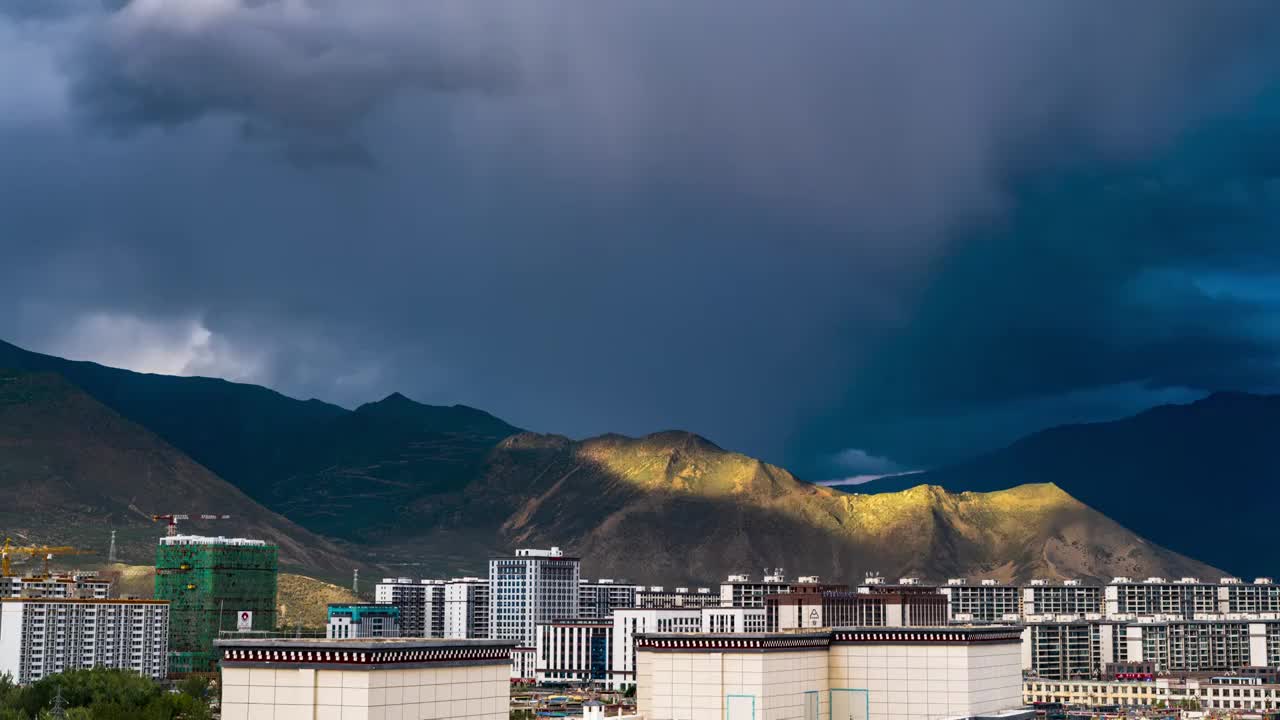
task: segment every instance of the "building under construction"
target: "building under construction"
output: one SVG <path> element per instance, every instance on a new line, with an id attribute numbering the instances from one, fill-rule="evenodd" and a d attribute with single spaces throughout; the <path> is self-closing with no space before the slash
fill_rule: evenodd
<path id="1" fill-rule="evenodd" d="M 218 667 L 213 644 L 220 631 L 274 631 L 276 626 L 277 547 L 258 540 L 178 535 L 161 538 L 157 549 L 155 598 L 170 601 L 170 673 L 215 672 Z"/>

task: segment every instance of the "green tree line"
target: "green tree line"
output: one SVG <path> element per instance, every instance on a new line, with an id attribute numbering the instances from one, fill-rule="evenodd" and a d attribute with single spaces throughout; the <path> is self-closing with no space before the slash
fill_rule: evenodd
<path id="1" fill-rule="evenodd" d="M 171 692 L 150 679 L 129 671 L 95 668 L 54 675 L 27 686 L 19 686 L 8 676 L 0 677 L 0 720 L 50 720 L 57 717 L 54 713 L 55 698 L 59 696 L 66 720 L 208 720 L 212 717 L 208 700 L 209 689 L 207 681 L 197 678 L 188 679 L 180 684 L 177 692 Z"/>

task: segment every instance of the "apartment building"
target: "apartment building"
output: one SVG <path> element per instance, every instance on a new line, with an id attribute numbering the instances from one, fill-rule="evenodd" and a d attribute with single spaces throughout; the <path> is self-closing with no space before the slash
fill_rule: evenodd
<path id="1" fill-rule="evenodd" d="M 782 569 L 778 568 L 771 574 L 766 574 L 758 581 L 745 574 L 731 574 L 720 585 L 720 607 L 764 608 L 766 596 L 790 592 L 791 584 L 784 577 Z M 816 583 L 819 579 L 815 577 L 802 577 L 800 582 Z"/>
<path id="2" fill-rule="evenodd" d="M 112 595 L 112 584 L 111 579 L 100 577 L 95 573 L 70 573 L 72 574 L 27 577 L 13 576 L 0 576 L 0 598 L 55 598 L 106 599 Z"/>
<path id="3" fill-rule="evenodd" d="M 513 640 L 524 646 L 533 647 L 537 640 L 536 625 L 579 617 L 580 562 L 578 558 L 566 557 L 558 546 L 550 549 L 518 549 L 514 556 L 490 559 L 489 566 L 490 608 L 490 635 L 496 639 Z"/>
<path id="4" fill-rule="evenodd" d="M 1091 614 L 1101 614 L 1104 609 L 1102 586 L 1085 584 L 1075 578 L 1057 582 L 1041 579 L 1032 579 L 1029 584 L 1022 587 L 1021 613 L 1025 616 L 1042 615 L 1062 615 L 1083 616 Z"/>
<path id="5" fill-rule="evenodd" d="M 1203 582 L 1193 577 L 1184 577 L 1170 582 L 1160 577 L 1149 577 L 1138 582 L 1126 577 L 1116 577 L 1104 589 L 1104 614 L 1109 616 L 1122 615 L 1180 615 L 1189 618 L 1197 614 L 1219 612 L 1218 585 Z"/>
<path id="6" fill-rule="evenodd" d="M 375 603 L 393 605 L 400 610 L 400 632 L 403 637 L 434 638 L 445 638 L 445 618 L 446 612 L 445 581 L 430 579 L 415 580 L 405 577 L 393 578 L 383 578 L 375 587 Z"/>
<path id="7" fill-rule="evenodd" d="M 97 667 L 128 669 L 156 679 L 164 678 L 168 672 L 169 634 L 169 603 L 165 601 L 79 598 L 0 598 L 0 675 L 9 675 L 22 684 L 34 682 L 48 676 L 70 670 Z"/>
<path id="8" fill-rule="evenodd" d="M 1179 707 L 1204 711 L 1231 711 L 1235 713 L 1257 713 L 1280 710 L 1280 685 L 1255 677 L 1229 676 L 1204 676 L 1200 677 L 1160 677 L 1142 680 L 1053 681 L 1040 678 L 1026 678 L 1023 684 L 1023 701 L 1028 704 L 1039 703 L 1058 703 L 1084 708 L 1119 706 L 1123 708 L 1168 708 Z"/>
<path id="9" fill-rule="evenodd" d="M 633 606 L 642 609 L 675 609 L 717 607 L 721 606 L 721 596 L 707 587 L 700 587 L 692 590 L 688 587 L 667 588 L 663 586 L 637 586 Z"/>
<path id="10" fill-rule="evenodd" d="M 1021 591 L 1017 586 L 1006 584 L 990 579 L 983 579 L 974 585 L 964 578 L 951 578 L 937 591 L 948 598 L 951 618 L 957 622 L 993 623 L 1014 620 L 1021 614 Z"/>
<path id="11" fill-rule="evenodd" d="M 1092 620 L 1073 616 L 1031 616 L 1022 631 L 1022 667 L 1036 677 L 1055 680 L 1084 680 L 1097 677 L 1104 663 L 1116 662 L 1118 655 L 1116 647 L 1116 626 L 1100 622 L 1102 616 L 1094 615 Z"/>
<path id="12" fill-rule="evenodd" d="M 1237 672 L 1249 667 L 1280 667 L 1280 614 L 1203 614 L 1191 619 L 1174 616 L 1094 616 L 1029 616 L 1025 618 L 1023 666 L 1033 676 L 1056 680 L 1081 680 L 1099 677 L 1105 666 L 1117 663 L 1149 663 L 1159 673 Z"/>
<path id="13" fill-rule="evenodd" d="M 1219 611 L 1227 613 L 1280 613 L 1280 585 L 1275 585 L 1271 578 L 1263 577 L 1257 578 L 1251 583 L 1244 583 L 1238 578 L 1221 578 L 1217 587 Z"/>
<path id="14" fill-rule="evenodd" d="M 603 620 L 610 618 L 614 609 L 635 607 L 637 586 L 615 581 L 611 579 L 602 578 L 594 581 L 581 578 L 579 586 L 579 619 L 588 620 Z"/>
<path id="15" fill-rule="evenodd" d="M 445 584 L 444 597 L 445 610 L 444 625 L 444 637 L 454 639 L 481 639 L 490 637 L 490 589 L 488 580 L 474 577 L 452 579 Z"/>

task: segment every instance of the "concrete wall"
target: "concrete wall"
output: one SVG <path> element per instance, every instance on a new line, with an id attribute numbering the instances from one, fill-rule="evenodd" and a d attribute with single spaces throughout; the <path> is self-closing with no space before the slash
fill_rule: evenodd
<path id="1" fill-rule="evenodd" d="M 827 687 L 828 659 L 826 649 L 797 652 L 773 653 L 660 653 L 640 651 L 637 656 L 637 700 L 639 715 L 654 720 L 818 720 L 805 717 L 805 691 L 825 694 Z"/>
<path id="2" fill-rule="evenodd" d="M 507 665 L 395 670 L 346 670 L 224 667 L 222 671 L 222 720 L 463 720 L 504 720 L 508 719 L 510 691 Z"/>
<path id="3" fill-rule="evenodd" d="M 735 653 L 731 651 L 674 652 L 641 648 L 637 654 L 638 712 L 648 720 L 936 720 L 999 712 L 1022 707 L 1021 648 L 1018 642 L 949 644 L 866 643 L 835 644 L 823 649 Z"/>

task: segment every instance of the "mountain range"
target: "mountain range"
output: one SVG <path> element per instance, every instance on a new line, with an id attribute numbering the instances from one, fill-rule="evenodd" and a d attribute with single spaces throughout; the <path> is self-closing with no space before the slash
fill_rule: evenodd
<path id="1" fill-rule="evenodd" d="M 338 546 L 269 510 L 141 426 L 120 416 L 57 374 L 0 371 L 0 517 L 0 532 L 23 543 L 67 545 L 92 551 L 71 561 L 82 564 L 105 560 L 112 530 L 116 530 L 119 555 L 140 562 L 153 559 L 156 538 L 165 528 L 152 520 L 152 514 L 218 513 L 231 515 L 232 520 L 199 528 L 216 534 L 243 535 L 269 540 L 279 546 L 282 565 L 324 576 L 346 576 L 357 565 Z"/>
<path id="2" fill-rule="evenodd" d="M 1109 578 L 1116 574 L 1215 575 L 1216 568 L 1150 542 L 1076 498 L 1059 483 L 1035 479 L 981 493 L 926 486 L 881 493 L 849 493 L 804 482 L 781 468 L 726 450 L 695 434 L 672 430 L 635 439 L 612 434 L 585 440 L 526 432 L 474 407 L 423 405 L 398 394 L 351 410 L 316 401 L 298 401 L 262 387 L 211 379 L 148 375 L 34 353 L 0 342 L 0 362 L 14 393 L 0 422 L 0 493 L 27 493 L 21 513 L 0 517 L 0 528 L 21 527 L 42 541 L 60 541 L 69 527 L 100 534 L 135 515 L 141 497 L 146 511 L 230 512 L 256 523 L 242 529 L 311 551 L 289 556 L 296 568 L 331 579 L 363 560 L 408 575 L 484 574 L 486 557 L 519 546 L 559 545 L 584 558 L 584 573 L 649 582 L 708 583 L 727 573 L 775 568 L 855 582 L 867 571 L 940 577 L 970 574 L 1017 581 L 1033 577 Z M 115 480 L 102 482 L 103 465 L 80 447 L 116 452 Z M 202 492 L 161 493 L 193 477 Z M 35 438 L 44 448 L 39 456 L 12 450 Z M 55 474 L 40 464 L 64 463 Z"/>
<path id="3" fill-rule="evenodd" d="M 1062 426 L 1032 434 L 1004 448 L 969 461 L 921 473 L 888 477 L 853 486 L 835 486 L 856 493 L 892 493 L 927 483 L 954 492 L 992 492 L 1032 482 L 1048 482 L 1152 541 L 1241 575 L 1270 576 L 1279 569 L 1269 550 L 1272 515 L 1280 498 L 1280 452 L 1276 451 L 1280 418 L 1280 397 L 1221 391 L 1189 404 L 1160 406 L 1117 421 Z"/>

